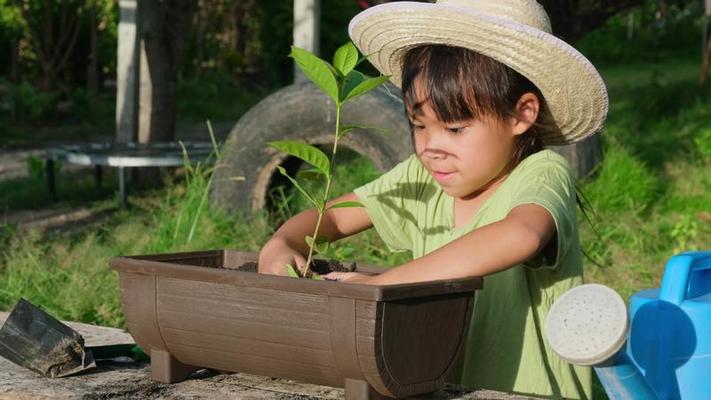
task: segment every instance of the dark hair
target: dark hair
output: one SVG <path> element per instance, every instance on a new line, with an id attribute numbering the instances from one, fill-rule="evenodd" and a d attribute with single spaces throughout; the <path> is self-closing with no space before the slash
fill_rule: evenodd
<path id="1" fill-rule="evenodd" d="M 527 132 L 516 137 L 514 154 L 509 165 L 511 169 L 528 156 L 543 149 L 542 134 L 553 131 L 559 134 L 559 129 L 555 124 L 543 96 L 538 88 L 524 76 L 502 63 L 472 50 L 459 47 L 432 44 L 416 47 L 407 51 L 403 59 L 402 80 L 402 90 L 406 111 L 416 112 L 427 100 L 439 119 L 445 122 L 453 122 L 490 116 L 502 121 L 515 115 L 515 106 L 522 95 L 529 92 L 535 94 L 539 101 L 539 113 L 536 121 Z M 415 82 L 417 77 L 421 79 L 426 98 L 420 99 L 416 93 Z"/>

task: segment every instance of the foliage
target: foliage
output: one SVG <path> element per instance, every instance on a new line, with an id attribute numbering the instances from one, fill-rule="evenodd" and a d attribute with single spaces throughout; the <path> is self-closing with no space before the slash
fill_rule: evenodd
<path id="1" fill-rule="evenodd" d="M 36 121 L 49 115 L 53 109 L 56 99 L 55 94 L 37 90 L 33 85 L 26 81 L 22 81 L 19 85 L 9 84 L 10 98 L 10 109 L 13 120 L 17 122 L 25 122 Z"/>
<path id="2" fill-rule="evenodd" d="M 293 41 L 293 1 L 259 1 L 258 5 L 261 18 L 260 41 L 262 45 L 262 64 L 265 76 L 269 81 L 271 85 L 287 85 L 293 82 L 293 66 L 289 63 L 283 63 L 283 54 L 287 53 L 289 48 Z M 350 19 L 360 11 L 355 1 L 349 0 L 321 0 L 320 37 L 320 54 L 333 54 L 340 45 L 348 40 L 346 28 Z M 375 69 L 366 69 L 370 73 L 375 73 Z"/>
<path id="3" fill-rule="evenodd" d="M 700 24 L 704 14 L 699 1 L 672 1 L 668 14 L 663 21 L 658 13 L 659 2 L 655 0 L 646 0 L 642 6 L 615 15 L 608 19 L 603 27 L 592 32 L 575 42 L 575 46 L 595 64 L 603 63 L 607 65 L 646 62 L 658 62 L 676 57 L 686 57 L 699 51 L 698 44 L 701 30 Z M 633 24 L 630 28 L 630 18 Z"/>
<path id="4" fill-rule="evenodd" d="M 705 161 L 711 161 L 711 127 L 708 127 L 701 132 L 694 140 L 696 147 L 698 153 L 701 159 Z"/>
<path id="5" fill-rule="evenodd" d="M 10 75 L 13 79 L 41 82 L 44 90 L 55 86 L 55 78 L 60 80 L 60 87 L 83 85 L 87 82 L 87 60 L 93 56 L 97 61 L 97 73 L 104 75 L 110 75 L 115 71 L 118 12 L 118 0 L 31 1 L 27 0 L 0 0 L 0 48 L 5 55 L 15 54 L 17 58 L 9 57 L 11 62 L 0 64 L 0 75 Z M 92 54 L 91 35 L 92 27 L 97 33 L 97 54 Z"/>
<path id="6" fill-rule="evenodd" d="M 219 70 L 204 74 L 198 78 L 184 79 L 178 82 L 177 97 L 177 113 L 179 118 L 190 121 L 200 121 L 206 119 L 221 121 L 237 121 L 240 117 L 260 100 L 267 95 L 269 89 L 256 85 L 240 84 L 228 73 Z"/>
<path id="7" fill-rule="evenodd" d="M 359 59 L 358 51 L 353 43 L 349 42 L 335 52 L 332 64 L 303 49 L 293 46 L 291 54 L 301 71 L 332 100 L 336 108 L 334 139 L 330 160 L 325 153 L 315 146 L 295 141 L 280 141 L 269 143 L 272 147 L 311 164 L 314 168 L 306 171 L 322 178 L 324 187 L 321 195 L 309 193 L 297 180 L 289 175 L 283 167 L 277 167 L 280 173 L 285 176 L 316 210 L 318 215 L 313 235 L 305 237 L 309 251 L 303 271 L 297 272 L 294 266 L 286 266 L 291 275 L 308 276 L 315 251 L 319 252 L 321 246 L 325 249 L 327 245 L 320 245 L 319 231 L 324 214 L 331 208 L 354 207 L 362 206 L 357 202 L 345 202 L 327 205 L 330 198 L 339 139 L 356 127 L 341 126 L 340 119 L 342 106 L 349 101 L 365 94 L 387 81 L 388 75 L 369 78 L 354 69 L 363 59 Z"/>

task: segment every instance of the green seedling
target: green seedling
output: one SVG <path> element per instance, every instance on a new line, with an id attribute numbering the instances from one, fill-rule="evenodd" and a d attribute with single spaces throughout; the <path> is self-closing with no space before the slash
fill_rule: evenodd
<path id="1" fill-rule="evenodd" d="M 309 274 L 315 253 L 323 252 L 328 246 L 328 242 L 319 235 L 323 215 L 330 209 L 348 207 L 363 207 L 359 202 L 341 202 L 326 207 L 334 178 L 333 174 L 339 139 L 358 128 L 373 128 L 364 126 L 341 125 L 341 111 L 344 104 L 373 90 L 388 80 L 389 76 L 381 76 L 370 78 L 355 69 L 365 58 L 360 56 L 354 44 L 350 42 L 340 47 L 335 53 L 332 64 L 303 49 L 293 46 L 290 55 L 296 62 L 302 72 L 323 92 L 333 100 L 336 110 L 336 116 L 332 150 L 330 159 L 321 149 L 306 143 L 295 141 L 272 141 L 269 146 L 305 161 L 313 167 L 298 174 L 302 178 L 312 180 L 322 180 L 324 189 L 321 195 L 309 193 L 295 178 L 290 176 L 283 167 L 278 167 L 279 172 L 287 178 L 299 192 L 319 213 L 313 234 L 305 238 L 309 251 L 304 270 L 300 271 L 295 266 L 287 265 L 287 271 L 290 276 L 299 277 L 311 276 L 318 279 L 316 274 Z"/>

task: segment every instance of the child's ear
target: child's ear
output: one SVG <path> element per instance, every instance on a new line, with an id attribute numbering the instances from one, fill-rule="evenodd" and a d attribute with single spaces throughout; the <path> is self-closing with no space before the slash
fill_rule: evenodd
<path id="1" fill-rule="evenodd" d="M 525 133 L 535 122 L 538 116 L 540 103 L 537 96 L 533 93 L 528 92 L 523 94 L 519 99 L 515 107 L 515 117 L 513 120 L 512 133 L 515 135 L 519 135 Z"/>

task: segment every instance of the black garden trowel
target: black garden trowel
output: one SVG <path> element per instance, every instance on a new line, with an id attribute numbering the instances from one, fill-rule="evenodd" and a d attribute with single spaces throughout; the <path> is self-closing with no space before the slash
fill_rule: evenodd
<path id="1" fill-rule="evenodd" d="M 62 377 L 78 373 L 96 366 L 93 353 L 84 347 L 84 338 L 74 330 L 27 301 L 20 298 L 0 331 L 0 355 L 16 364 L 37 372 L 47 377 Z"/>

